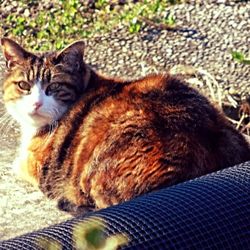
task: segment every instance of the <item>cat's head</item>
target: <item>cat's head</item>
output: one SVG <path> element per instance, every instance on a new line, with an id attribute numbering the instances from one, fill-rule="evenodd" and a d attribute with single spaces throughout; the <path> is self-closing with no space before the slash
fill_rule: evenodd
<path id="1" fill-rule="evenodd" d="M 3 85 L 3 96 L 4 102 L 8 111 L 20 124 L 25 126 L 29 125 L 37 129 L 53 123 L 54 121 L 59 120 L 62 116 L 84 91 L 87 85 L 88 81 L 89 70 L 83 61 L 83 49 L 84 45 L 82 41 L 78 41 L 70 45 L 63 50 L 58 52 L 34 53 L 29 52 L 12 40 L 7 38 L 2 38 L 1 42 L 3 54 L 6 60 L 7 73 Z"/>

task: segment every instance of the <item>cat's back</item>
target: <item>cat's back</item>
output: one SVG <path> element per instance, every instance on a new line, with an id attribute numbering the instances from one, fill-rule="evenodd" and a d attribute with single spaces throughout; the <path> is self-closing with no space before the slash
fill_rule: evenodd
<path id="1" fill-rule="evenodd" d="M 113 87 L 106 89 L 98 96 L 97 100 L 91 108 L 82 125 L 81 131 L 88 131 L 90 136 L 89 140 L 96 138 L 96 146 L 98 145 L 103 152 L 108 148 L 117 151 L 123 147 L 134 148 L 130 146 L 132 144 L 136 147 L 140 147 L 140 143 L 145 144 L 150 143 L 162 148 L 164 155 L 171 147 L 178 151 L 186 150 L 185 154 L 193 154 L 194 147 L 199 147 L 207 153 L 206 157 L 211 158 L 208 162 L 215 158 L 219 162 L 221 158 L 225 157 L 228 165 L 232 165 L 244 160 L 250 160 L 250 150 L 243 137 L 239 132 L 235 130 L 226 118 L 224 114 L 218 109 L 203 95 L 197 90 L 187 85 L 183 79 L 167 74 L 148 75 L 138 80 L 115 84 Z M 186 149 L 179 148 L 182 142 L 186 143 Z M 233 152 L 237 152 L 235 158 L 237 160 L 232 159 Z M 222 166 L 224 162 L 222 159 L 218 165 Z M 197 161 L 199 162 L 199 155 Z"/>
<path id="2" fill-rule="evenodd" d="M 112 103 L 113 104 L 121 104 L 121 102 L 126 102 L 132 104 L 137 101 L 140 102 L 146 100 L 150 103 L 156 101 L 163 100 L 165 101 L 161 103 L 165 105 L 168 103 L 172 105 L 176 105 L 180 104 L 179 100 L 188 101 L 193 99 L 191 98 L 196 98 L 196 102 L 201 100 L 207 104 L 207 100 L 195 90 L 187 85 L 183 79 L 167 74 L 154 74 L 138 79 L 138 80 L 114 82 L 100 87 L 98 90 L 94 89 L 89 92 L 86 97 L 83 94 L 83 99 L 82 101 L 85 105 L 94 100 L 91 98 L 96 96 L 95 105 L 92 105 L 93 108 L 99 107 L 105 109 L 104 104 L 108 105 Z M 117 105 L 117 109 L 119 109 L 121 105 Z M 144 104 L 147 105 L 146 101 Z"/>
<path id="3" fill-rule="evenodd" d="M 222 113 L 204 96 L 195 89 L 189 86 L 180 78 L 166 74 L 159 74 L 155 75 L 150 75 L 135 81 L 119 82 L 105 85 L 96 90 L 95 89 L 84 95 L 71 111 L 65 120 L 66 124 L 71 118 L 78 127 L 84 126 L 79 130 L 84 131 L 90 131 L 85 127 L 99 127 L 100 130 L 114 130 L 116 127 L 119 134 L 126 126 L 141 127 L 145 126 L 163 132 L 174 132 L 191 133 L 195 136 L 199 132 L 211 129 L 218 130 L 224 127 L 232 128 Z"/>
<path id="4" fill-rule="evenodd" d="M 137 80 L 120 83 L 115 84 L 102 89 L 101 92 L 96 94 L 96 100 L 94 96 L 94 105 L 92 105 L 93 101 L 90 97 L 82 100 L 85 106 L 91 106 L 88 115 L 90 119 L 96 116 L 104 119 L 108 118 L 107 122 L 112 122 L 117 123 L 120 119 L 123 123 L 125 120 L 136 123 L 138 120 L 145 119 L 152 124 L 153 122 L 160 123 L 162 118 L 166 121 L 161 124 L 166 127 L 168 123 L 172 129 L 174 124 L 183 123 L 183 128 L 185 127 L 192 126 L 192 124 L 184 124 L 183 121 L 189 119 L 191 123 L 195 120 L 197 125 L 203 126 L 206 121 L 203 119 L 197 119 L 199 118 L 211 116 L 211 119 L 215 119 L 222 116 L 221 115 L 208 100 L 196 90 L 190 87 L 180 78 L 175 77 L 168 74 L 161 74 L 153 75 L 153 74 Z M 82 103 L 78 106 L 82 107 Z"/>

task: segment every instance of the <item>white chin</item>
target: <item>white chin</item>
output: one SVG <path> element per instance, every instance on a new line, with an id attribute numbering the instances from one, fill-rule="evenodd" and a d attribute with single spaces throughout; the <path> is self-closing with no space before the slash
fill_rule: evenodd
<path id="1" fill-rule="evenodd" d="M 21 125 L 21 127 L 25 128 L 29 128 L 33 130 L 37 130 L 43 127 L 52 123 L 54 121 L 51 118 L 39 115 L 28 115 L 27 113 L 27 115 L 20 117 L 16 117 L 17 122 Z"/>
<path id="2" fill-rule="evenodd" d="M 50 124 L 52 123 L 52 119 L 51 118 L 39 115 L 32 115 L 27 117 L 27 122 L 32 126 L 37 128 L 38 129 L 45 126 Z"/>

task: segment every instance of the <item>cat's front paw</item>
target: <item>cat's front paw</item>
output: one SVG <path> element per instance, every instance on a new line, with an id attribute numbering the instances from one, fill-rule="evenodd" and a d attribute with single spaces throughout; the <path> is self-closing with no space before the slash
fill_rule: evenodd
<path id="1" fill-rule="evenodd" d="M 64 198 L 62 198 L 58 201 L 57 205 L 58 209 L 63 211 L 66 212 L 67 212 L 76 217 L 77 216 L 83 215 L 94 210 L 94 208 L 93 207 L 83 206 L 84 205 L 79 206 L 75 204 L 71 203 L 71 202 Z"/>

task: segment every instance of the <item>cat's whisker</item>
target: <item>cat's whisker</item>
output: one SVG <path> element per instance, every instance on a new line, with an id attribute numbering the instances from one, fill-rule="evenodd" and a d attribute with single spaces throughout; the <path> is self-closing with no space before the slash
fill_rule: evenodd
<path id="1" fill-rule="evenodd" d="M 8 122 L 6 129 L 5 127 L 6 131 L 6 134 L 10 134 L 9 133 L 14 123 L 13 118 L 12 120 L 11 116 Z"/>
<path id="2" fill-rule="evenodd" d="M 49 124 L 49 130 L 44 140 L 43 145 L 45 145 L 48 141 L 51 136 L 52 130 L 52 124 Z"/>
<path id="3" fill-rule="evenodd" d="M 3 132 L 5 127 L 6 127 L 6 125 L 8 122 L 8 118 L 6 118 L 1 121 L 0 131 Z"/>
<path id="4" fill-rule="evenodd" d="M 54 120 L 50 125 L 49 123 L 49 129 L 47 134 L 45 138 L 44 137 L 43 146 L 46 145 L 46 144 L 53 134 L 54 130 L 56 129 L 58 125 L 58 121 Z"/>
<path id="5" fill-rule="evenodd" d="M 54 107 L 53 112 L 54 110 L 55 116 L 61 115 L 60 114 L 60 112 L 58 108 Z"/>
<path id="6" fill-rule="evenodd" d="M 50 138 L 53 132 L 53 128 L 54 126 L 53 123 L 55 122 L 52 122 L 49 126 L 49 134 L 48 132 L 49 136 Z"/>
<path id="7" fill-rule="evenodd" d="M 46 145 L 47 142 L 49 138 L 49 134 L 47 135 L 46 136 L 42 144 L 42 146 Z"/>
<path id="8" fill-rule="evenodd" d="M 6 113 L 4 113 L 0 118 L 0 122 L 1 124 L 2 120 L 4 120 L 8 117 L 9 117 L 11 116 Z"/>
<path id="9" fill-rule="evenodd" d="M 10 125 L 9 125 L 11 121 L 12 120 L 7 120 L 4 127 L 2 129 L 1 127 L 2 133 L 1 132 L 2 136 L 4 133 L 5 135 L 9 133 L 10 127 Z"/>
<path id="10" fill-rule="evenodd" d="M 2 130 L 2 126 L 3 128 L 7 120 L 7 117 L 3 117 L 5 118 L 1 118 L 0 123 L 1 127 L 0 125 L 0 132 Z"/>
<path id="11" fill-rule="evenodd" d="M 50 137 L 52 133 L 53 128 L 53 124 L 50 124 L 49 126 L 49 130 L 48 137 Z"/>
<path id="12" fill-rule="evenodd" d="M 53 132 L 56 128 L 57 130 L 58 125 L 58 121 L 56 119 L 53 123 Z"/>
<path id="13" fill-rule="evenodd" d="M 11 117 L 11 116 L 6 113 L 1 117 L 0 122 L 1 126 L 0 127 L 1 134 L 5 134 L 3 133 L 4 131 L 6 135 L 9 131 L 13 122 L 12 118 Z"/>

